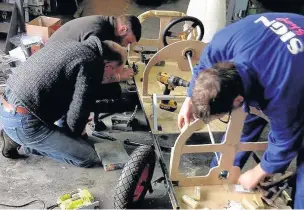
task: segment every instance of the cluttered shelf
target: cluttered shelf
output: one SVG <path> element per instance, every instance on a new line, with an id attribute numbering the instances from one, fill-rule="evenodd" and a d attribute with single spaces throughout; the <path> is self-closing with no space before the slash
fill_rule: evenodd
<path id="1" fill-rule="evenodd" d="M 61 19 L 57 18 L 43 16 L 39 16 L 26 24 L 27 33 L 21 33 L 9 38 L 6 42 L 8 42 L 12 45 L 12 49 L 7 52 L 7 55 L 4 49 L 0 56 L 0 94 L 3 93 L 7 80 L 9 76 L 12 72 L 15 67 L 19 65 L 23 62 L 33 54 L 42 48 L 48 39 L 61 25 Z M 4 25 L 7 25 L 7 27 L 10 27 L 9 23 L 3 22 L 0 21 L 0 32 L 4 30 Z M 7 47 L 4 48 L 7 49 Z"/>

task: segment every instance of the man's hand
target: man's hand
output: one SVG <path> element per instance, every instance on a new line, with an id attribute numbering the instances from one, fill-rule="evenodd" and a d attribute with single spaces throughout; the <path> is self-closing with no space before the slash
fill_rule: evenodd
<path id="1" fill-rule="evenodd" d="M 119 73 L 120 77 L 120 81 L 127 81 L 133 78 L 134 76 L 134 72 L 132 68 L 123 68 L 121 72 Z"/>
<path id="2" fill-rule="evenodd" d="M 88 122 L 86 123 L 91 123 L 89 122 L 93 121 L 94 117 L 94 112 L 91 112 L 88 118 Z M 86 127 L 87 127 L 86 125 L 82 133 L 81 134 L 82 138 L 83 137 L 87 136 Z"/>
<path id="3" fill-rule="evenodd" d="M 184 126 L 188 127 L 192 119 L 192 102 L 190 97 L 187 97 L 184 102 L 179 113 L 178 118 L 178 128 L 181 130 Z"/>
<path id="4" fill-rule="evenodd" d="M 253 189 L 268 175 L 261 167 L 259 163 L 256 167 L 246 172 L 239 177 L 238 183 L 242 185 L 245 188 L 249 190 Z"/>
<path id="5" fill-rule="evenodd" d="M 134 74 L 134 72 L 132 68 L 124 68 L 123 65 L 122 65 L 118 67 L 113 67 L 113 65 L 111 62 L 110 64 L 108 63 L 105 67 L 102 84 L 112 83 L 115 82 L 127 81 L 133 78 Z"/>

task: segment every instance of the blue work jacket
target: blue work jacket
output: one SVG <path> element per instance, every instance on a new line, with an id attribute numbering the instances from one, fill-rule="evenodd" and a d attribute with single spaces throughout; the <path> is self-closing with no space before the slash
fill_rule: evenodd
<path id="1" fill-rule="evenodd" d="M 301 148 L 304 128 L 304 20 L 304 16 L 295 14 L 281 13 L 264 13 L 266 14 L 251 15 L 239 21 L 228 26 L 216 33 L 212 40 L 203 51 L 198 64 L 194 69 L 194 74 L 188 92 L 188 96 L 191 96 L 195 81 L 200 71 L 211 67 L 216 63 L 222 61 L 231 61 L 235 64 L 243 82 L 245 93 L 245 101 L 248 105 L 256 107 L 263 111 L 270 121 L 271 129 L 268 139 L 269 145 L 263 156 L 261 163 L 261 167 L 268 173 L 275 173 L 285 170 L 297 154 L 297 151 Z"/>

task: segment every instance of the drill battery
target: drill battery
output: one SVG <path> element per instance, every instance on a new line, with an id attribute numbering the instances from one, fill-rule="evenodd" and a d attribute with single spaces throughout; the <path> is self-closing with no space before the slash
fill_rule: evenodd
<path id="1" fill-rule="evenodd" d="M 159 105 L 160 109 L 166 110 L 167 111 L 174 112 L 177 108 L 177 102 L 173 100 L 165 101 L 167 100 L 162 100 Z"/>

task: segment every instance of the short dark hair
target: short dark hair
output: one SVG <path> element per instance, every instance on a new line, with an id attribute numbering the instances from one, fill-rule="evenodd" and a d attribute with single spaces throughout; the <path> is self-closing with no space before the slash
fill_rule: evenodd
<path id="1" fill-rule="evenodd" d="M 221 62 L 223 63 L 218 63 L 211 68 L 202 71 L 199 75 L 195 83 L 192 97 L 193 111 L 194 116 L 201 119 L 205 122 L 209 122 L 210 116 L 217 114 L 227 113 L 233 110 L 233 102 L 235 98 L 239 95 L 244 95 L 243 84 L 238 72 L 234 64 L 229 62 Z"/>
<path id="2" fill-rule="evenodd" d="M 142 28 L 141 24 L 139 20 L 136 16 L 132 15 L 122 15 L 116 18 L 122 23 L 128 26 L 129 28 L 133 33 L 135 37 L 137 42 L 140 40 L 141 36 L 141 32 Z"/>
<path id="3" fill-rule="evenodd" d="M 118 44 L 112 41 L 106 40 L 104 41 L 102 41 L 103 55 L 103 59 L 109 61 L 114 61 L 118 63 L 118 65 L 122 65 L 124 61 L 124 60 L 121 54 L 118 49 Z"/>

